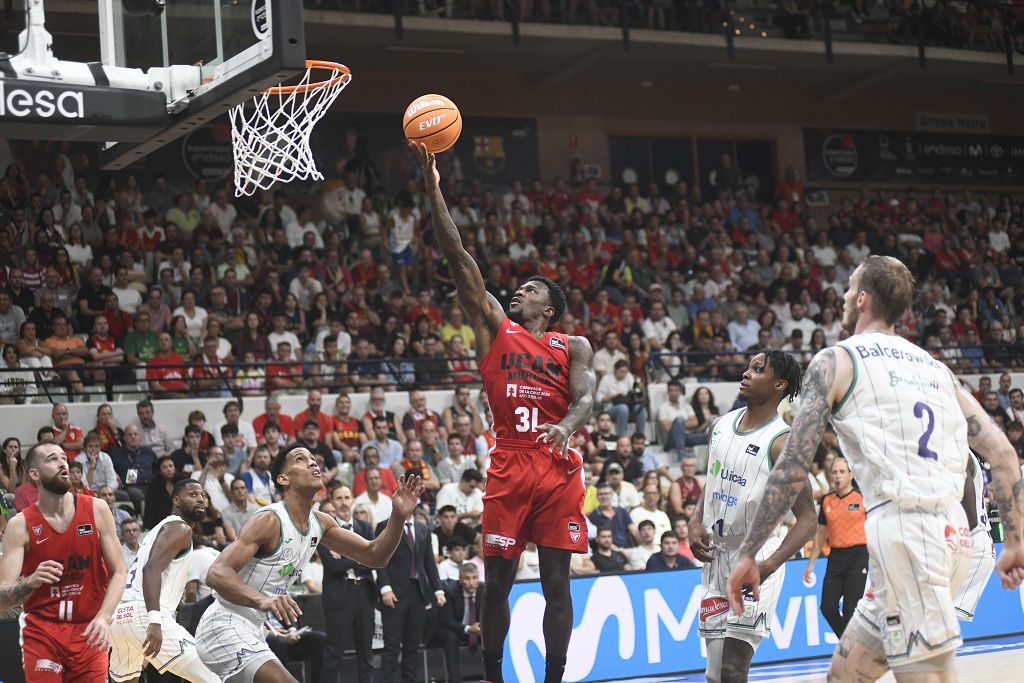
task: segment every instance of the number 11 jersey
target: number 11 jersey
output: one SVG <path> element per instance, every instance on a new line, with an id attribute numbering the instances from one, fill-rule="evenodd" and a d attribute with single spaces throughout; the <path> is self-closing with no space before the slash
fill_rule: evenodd
<path id="1" fill-rule="evenodd" d="M 837 344 L 836 353 L 849 353 L 854 369 L 850 388 L 835 406 L 831 420 L 843 452 L 859 485 L 868 511 L 890 501 L 902 509 L 940 512 L 962 499 L 968 453 L 966 420 L 956 397 L 957 381 L 947 367 L 928 352 L 898 335 L 870 332 L 853 336 Z"/>
<path id="2" fill-rule="evenodd" d="M 521 442 L 535 444 L 540 433 L 537 428 L 541 424 L 558 424 L 566 415 L 572 402 L 569 386 L 569 363 L 568 336 L 562 333 L 548 332 L 540 339 L 507 317 L 502 322 L 480 367 L 484 385 L 492 413 L 494 432 L 499 442 Z"/>

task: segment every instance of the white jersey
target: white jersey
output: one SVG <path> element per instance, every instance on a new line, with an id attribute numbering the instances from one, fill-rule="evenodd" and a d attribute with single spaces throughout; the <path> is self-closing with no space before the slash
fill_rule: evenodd
<path id="1" fill-rule="evenodd" d="M 243 583 L 269 597 L 286 594 L 290 586 L 301 578 L 302 572 L 317 547 L 323 532 L 315 510 L 310 511 L 306 533 L 301 532 L 292 521 L 284 502 L 280 501 L 256 511 L 253 515 L 274 514 L 278 518 L 280 529 L 279 542 L 274 551 L 264 556 L 253 556 L 238 573 Z M 267 615 L 253 608 L 239 606 L 229 602 L 214 591 L 214 595 L 224 609 L 244 617 L 254 624 L 262 624 Z"/>
<path id="2" fill-rule="evenodd" d="M 855 372 L 850 387 L 835 408 L 831 420 L 843 452 L 859 484 L 867 511 L 887 502 L 893 502 L 903 509 L 939 512 L 956 503 L 962 498 L 968 451 L 966 420 L 956 398 L 957 382 L 948 368 L 924 350 L 899 335 L 869 332 L 853 336 L 837 344 L 851 356 Z"/>
<path id="3" fill-rule="evenodd" d="M 751 431 L 743 432 L 738 429 L 747 408 L 742 408 L 730 412 L 718 419 L 712 431 L 709 443 L 709 462 L 704 501 L 704 523 L 721 537 L 744 536 L 753 520 L 771 470 L 771 450 L 775 441 L 791 429 L 777 414 L 765 424 Z"/>
<path id="4" fill-rule="evenodd" d="M 188 549 L 172 559 L 161 575 L 160 611 L 166 614 L 173 614 L 177 609 L 190 576 L 192 563 L 192 546 L 190 541 Z M 141 543 L 135 560 L 129 569 L 127 584 L 121 600 L 122 603 L 135 602 L 144 602 L 143 589 L 143 569 L 149 560 L 150 554 L 161 531 L 170 524 L 185 524 L 184 520 L 176 515 L 169 515 L 159 522 L 146 536 Z"/>
<path id="5" fill-rule="evenodd" d="M 991 529 L 984 497 L 984 484 L 983 469 L 977 457 L 973 452 L 969 452 L 969 456 L 973 463 L 973 479 L 976 511 L 977 525 L 975 529 L 979 528 L 988 531 Z"/>

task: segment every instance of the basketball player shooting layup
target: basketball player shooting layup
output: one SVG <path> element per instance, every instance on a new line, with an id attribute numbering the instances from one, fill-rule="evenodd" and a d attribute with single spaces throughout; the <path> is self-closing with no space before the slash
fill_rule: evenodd
<path id="1" fill-rule="evenodd" d="M 843 325 L 853 336 L 815 355 L 803 380 L 802 401 L 786 448 L 770 477 L 754 520 L 740 548 L 741 558 L 728 581 L 729 600 L 735 612 L 742 612 L 745 585 L 758 597 L 760 581 L 755 556 L 796 497 L 808 485 L 807 470 L 829 419 L 859 483 L 867 510 L 866 533 L 873 590 L 860 601 L 832 659 L 829 681 L 874 681 L 891 668 L 899 682 L 955 681 L 954 654 L 961 641 L 953 597 L 966 573 L 970 543 L 967 517 L 961 505 L 969 447 L 986 456 L 993 470 L 991 492 L 1006 521 L 1006 542 L 996 566 L 1005 589 L 1016 588 L 1024 577 L 1024 550 L 1021 537 L 1024 490 L 1013 447 L 949 370 L 926 351 L 894 333 L 894 325 L 911 304 L 914 290 L 913 276 L 904 264 L 892 257 L 870 256 L 853 272 L 844 300 Z"/>
<path id="2" fill-rule="evenodd" d="M 752 356 L 740 383 L 739 396 L 747 405 L 724 415 L 712 425 L 709 446 L 709 476 L 690 524 L 693 553 L 705 564 L 702 575 L 704 594 L 700 605 L 699 634 L 706 642 L 707 657 L 706 678 L 709 683 L 735 683 L 746 681 L 752 658 L 762 639 L 767 638 L 785 575 L 785 564 L 813 535 L 816 528 L 816 513 L 809 489 L 801 491 L 792 508 L 797 523 L 783 535 L 778 527 L 772 529 L 771 536 L 757 554 L 759 576 L 763 584 L 759 601 L 748 600 L 743 615 L 730 615 L 726 595 L 727 577 L 739 558 L 738 545 L 751 524 L 771 469 L 783 451 L 790 428 L 778 414 L 779 403 L 800 394 L 801 367 L 791 355 L 774 350 Z"/>
<path id="3" fill-rule="evenodd" d="M 215 683 L 220 680 L 199 660 L 192 635 L 175 621 L 175 614 L 190 576 L 192 564 L 192 537 L 196 524 L 204 518 L 208 503 L 202 484 L 192 479 L 184 479 L 177 482 L 172 489 L 172 513 L 159 522 L 145 537 L 128 575 L 128 583 L 111 628 L 112 642 L 110 677 L 115 683 L 138 680 L 147 660 L 161 674 L 169 672 L 194 683 Z"/>
<path id="4" fill-rule="evenodd" d="M 38 501 L 10 519 L 3 541 L 3 556 L 0 560 L 0 610 L 24 603 L 24 611 L 20 617 L 23 667 L 27 683 L 73 681 L 84 683 L 103 683 L 107 680 L 111 617 L 124 589 L 126 572 L 110 509 L 93 497 L 70 492 L 68 457 L 60 446 L 45 441 L 32 447 L 25 458 L 28 476 L 39 492 Z"/>
<path id="5" fill-rule="evenodd" d="M 206 582 L 214 591 L 216 602 L 203 614 L 196 633 L 196 647 L 202 662 L 222 680 L 234 683 L 297 683 L 272 652 L 265 639 L 264 625 L 269 612 L 285 625 L 294 624 L 302 612 L 288 593 L 289 586 L 300 578 L 304 568 L 321 541 L 329 549 L 369 567 L 383 567 L 391 557 L 403 536 L 404 521 L 413 511 L 423 491 L 421 477 L 400 478 L 392 498 L 393 510 L 385 530 L 371 542 L 341 527 L 331 516 L 312 509 L 315 497 L 323 484 L 320 470 L 313 455 L 306 448 L 298 447 L 277 454 L 272 464 L 271 479 L 283 493 L 283 500 L 258 510 L 243 526 L 237 539 L 222 552 L 209 569 Z"/>
<path id="6" fill-rule="evenodd" d="M 569 586 L 570 555 L 587 552 L 587 526 L 582 510 L 585 493 L 582 456 L 567 447 L 568 438 L 590 418 L 596 382 L 591 345 L 585 338 L 549 332 L 565 311 L 565 298 L 557 284 L 541 276 L 530 278 L 515 291 L 507 314 L 487 291 L 478 266 L 466 249 L 445 205 L 433 154 L 422 144 L 410 143 L 419 158 L 432 211 L 434 233 L 456 283 L 458 302 L 476 332 L 476 351 L 497 437 L 488 474 L 482 523 L 483 528 L 486 581 L 481 620 L 485 677 L 493 683 L 502 683 L 501 660 L 510 620 L 508 598 L 516 574 L 519 556 L 529 540 L 537 543 L 542 587 L 546 603 L 543 624 L 546 652 L 545 683 L 559 683 L 563 676 L 573 619 Z"/>

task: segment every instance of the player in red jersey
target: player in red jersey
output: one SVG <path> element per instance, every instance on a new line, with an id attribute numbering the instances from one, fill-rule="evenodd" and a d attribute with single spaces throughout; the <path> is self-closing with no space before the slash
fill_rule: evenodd
<path id="1" fill-rule="evenodd" d="M 126 585 L 126 570 L 110 509 L 92 497 L 71 493 L 68 460 L 62 448 L 51 442 L 39 443 L 29 450 L 25 462 L 28 475 L 39 490 L 39 500 L 11 519 L 3 540 L 3 555 L 0 559 L 0 610 L 25 603 L 21 619 L 22 658 L 26 683 L 82 682 L 101 683 L 107 680 L 111 618 Z"/>
<path id="2" fill-rule="evenodd" d="M 537 543 L 542 587 L 546 602 L 543 624 L 546 652 L 545 683 L 561 683 L 573 621 L 569 581 L 570 555 L 587 551 L 587 526 L 582 510 L 585 492 L 582 456 L 567 446 L 569 437 L 591 417 L 595 384 L 592 347 L 586 338 L 551 332 L 565 311 L 565 297 L 556 283 L 540 276 L 530 278 L 515 291 L 507 314 L 487 289 L 477 264 L 463 246 L 460 235 L 450 217 L 443 198 L 434 156 L 421 144 L 409 144 L 418 154 L 432 211 L 435 239 L 447 260 L 457 288 L 457 299 L 476 333 L 476 352 L 492 412 L 496 443 L 492 452 L 484 500 L 483 525 L 486 584 L 481 621 L 485 677 L 493 683 L 502 683 L 501 659 L 510 620 L 508 598 L 517 570 L 519 556 L 529 541 Z"/>

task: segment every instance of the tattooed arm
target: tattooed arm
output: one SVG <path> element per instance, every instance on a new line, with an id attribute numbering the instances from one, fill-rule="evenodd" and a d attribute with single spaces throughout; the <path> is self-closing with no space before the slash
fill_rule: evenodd
<path id="1" fill-rule="evenodd" d="M 788 531 L 777 550 L 769 557 L 759 564 L 762 582 L 773 573 L 785 562 L 795 556 L 814 535 L 817 527 L 817 516 L 809 486 L 804 486 L 798 493 L 791 509 L 796 518 L 796 522 Z M 775 467 L 788 441 L 788 435 L 777 440 L 770 455 Z"/>
<path id="2" fill-rule="evenodd" d="M 992 421 L 970 392 L 958 384 L 957 399 L 967 421 L 968 429 L 967 437 L 969 446 L 989 463 L 991 470 L 990 494 L 999 507 L 1005 534 L 1005 546 L 1021 546 L 1024 529 L 1024 487 L 1015 451 L 1005 435 Z"/>
<path id="3" fill-rule="evenodd" d="M 29 542 L 27 526 L 23 515 L 18 514 L 10 521 L 3 539 L 3 555 L 0 559 L 0 610 L 5 610 L 22 605 L 27 597 L 40 585 L 58 583 L 63 570 L 62 564 L 52 560 L 44 560 L 30 576 L 21 576 L 26 547 Z"/>
<path id="4" fill-rule="evenodd" d="M 819 352 L 811 362 L 806 372 L 801 393 L 801 406 L 794 420 L 784 452 L 775 465 L 767 482 L 764 494 L 755 514 L 754 521 L 740 547 L 741 554 L 752 558 L 778 525 L 787 511 L 791 509 L 801 491 L 809 486 L 808 471 L 828 422 L 839 384 L 848 384 L 852 368 L 850 356 L 828 347 Z M 836 383 L 837 371 L 842 372 L 841 382 Z"/>

